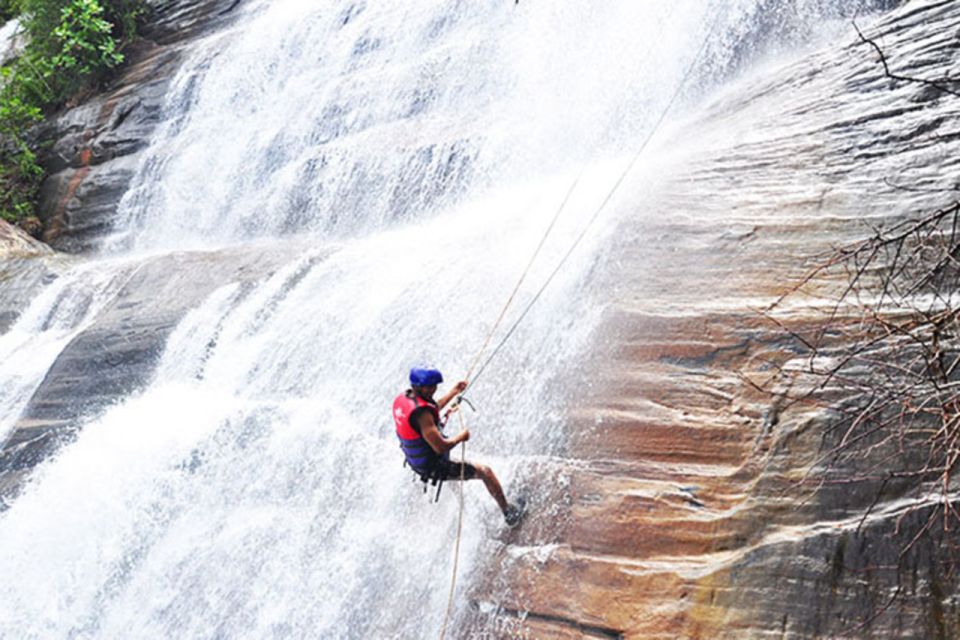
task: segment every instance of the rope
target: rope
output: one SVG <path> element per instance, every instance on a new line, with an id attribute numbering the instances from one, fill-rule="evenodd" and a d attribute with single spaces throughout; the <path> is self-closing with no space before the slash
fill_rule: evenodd
<path id="1" fill-rule="evenodd" d="M 514 288 L 508 297 L 498 316 L 473 360 L 464 379 L 469 380 L 471 374 L 491 340 L 527 276 L 535 260 L 553 229 L 562 212 L 565 208 L 583 173 L 582 169 L 581 172 L 571 185 L 523 271 Z M 465 441 L 461 446 L 461 459 L 459 493 L 459 508 L 457 529 L 454 552 L 454 560 L 446 610 L 439 640 L 444 640 L 446 631 L 452 612 L 458 569 L 464 510 L 464 486 L 465 482 L 466 446 Z M 449 411 L 454 411 L 459 405 L 463 397 L 462 392 Z M 461 431 L 465 429 L 463 414 L 458 411 L 458 415 Z"/>
<path id="2" fill-rule="evenodd" d="M 473 378 L 474 384 L 513 334 L 537 301 L 544 292 L 583 239 L 589 229 L 599 217 L 634 166 L 664 121 L 679 97 L 684 86 L 699 62 L 718 24 L 716 17 L 703 40 L 697 54 L 688 66 L 675 91 L 647 136 L 624 170 L 618 178 L 598 208 L 582 229 L 568 250 L 562 257 L 548 277 L 492 352 L 483 363 Z"/>
<path id="3" fill-rule="evenodd" d="M 539 243 L 523 271 L 514 288 L 508 297 L 497 318 L 489 331 L 483 344 L 476 354 L 470 366 L 464 379 L 469 381 L 472 373 L 510 307 L 536 259 L 566 206 L 584 172 L 582 169 L 569 188 L 561 204 L 554 215 L 549 225 L 543 234 Z"/>
<path id="4" fill-rule="evenodd" d="M 470 384 L 476 381 L 509 339 L 585 236 L 589 229 L 599 217 L 634 166 L 668 115 L 700 60 L 719 22 L 719 17 L 715 17 L 696 55 L 687 68 L 676 89 L 648 135 L 605 197 L 596 211 L 586 224 L 545 281 L 495 348 L 480 367 Z M 527 275 L 584 172 L 584 167 L 574 181 L 535 250 L 468 370 L 465 380 L 470 381 L 470 376 L 508 310 Z M 465 443 L 462 443 L 459 496 L 459 510 L 454 552 L 454 560 L 447 606 L 439 640 L 444 640 L 452 609 L 458 570 L 464 509 L 465 459 Z M 455 400 L 447 415 L 458 408 L 463 396 L 463 392 Z M 461 431 L 465 428 L 463 414 L 458 412 Z"/>
<path id="5" fill-rule="evenodd" d="M 465 453 L 466 443 L 461 443 L 461 461 L 459 491 L 459 510 L 454 552 L 454 560 L 450 587 L 448 597 L 448 601 L 440 636 L 440 640 L 444 640 L 447 627 L 451 616 L 458 571 L 459 553 L 462 535 L 462 531 L 464 508 L 464 494 L 466 454 Z M 461 430 L 465 429 L 464 419 L 462 413 L 458 414 Z"/>
<path id="6" fill-rule="evenodd" d="M 475 355 L 464 379 L 469 380 L 472 373 L 514 300 L 516 295 L 530 271 L 536 259 L 566 206 L 578 183 L 583 174 L 582 170 L 573 182 L 547 228 L 542 235 L 540 241 L 488 333 L 482 345 Z M 464 510 L 464 486 L 465 482 L 466 446 L 465 441 L 461 446 L 461 459 L 459 491 L 459 508 L 457 529 L 454 552 L 454 561 L 446 611 L 439 640 L 444 640 L 447 627 L 451 616 L 458 570 L 459 558 Z M 459 405 L 463 398 L 462 392 L 454 401 L 450 411 L 454 411 Z M 458 412 L 461 431 L 465 429 L 463 414 Z"/>
<path id="7" fill-rule="evenodd" d="M 488 333 L 482 345 L 475 355 L 464 379 L 469 380 L 472 373 L 514 300 L 516 295 L 530 271 L 532 266 L 566 206 L 579 181 L 583 174 L 583 169 L 573 182 L 547 228 L 543 234 L 540 241 Z M 459 493 L 459 508 L 457 529 L 454 552 L 454 560 L 446 610 L 439 640 L 444 640 L 446 631 L 452 612 L 458 569 L 464 510 L 464 494 L 466 454 L 466 442 L 461 444 L 461 459 Z M 454 401 L 453 407 L 447 412 L 456 410 L 463 398 L 462 392 Z M 465 430 L 465 424 L 462 412 L 457 412 L 461 430 Z"/>

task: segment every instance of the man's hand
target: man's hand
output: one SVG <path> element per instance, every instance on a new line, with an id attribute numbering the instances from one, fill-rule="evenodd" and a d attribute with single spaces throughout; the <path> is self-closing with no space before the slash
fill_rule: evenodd
<path id="1" fill-rule="evenodd" d="M 468 385 L 468 381 L 460 381 L 453 386 L 450 391 L 445 394 L 438 402 L 438 407 L 442 409 L 453 400 L 456 396 L 464 391 Z"/>
<path id="2" fill-rule="evenodd" d="M 458 444 L 468 441 L 470 438 L 470 430 L 466 429 L 457 435 L 455 439 Z"/>

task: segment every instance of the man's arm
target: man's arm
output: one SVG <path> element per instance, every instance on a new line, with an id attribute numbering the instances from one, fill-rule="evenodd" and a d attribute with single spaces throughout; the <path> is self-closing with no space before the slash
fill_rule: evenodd
<path id="1" fill-rule="evenodd" d="M 442 455 L 455 447 L 462 442 L 469 440 L 470 435 L 469 430 L 465 430 L 456 436 L 450 439 L 444 438 L 439 429 L 434 419 L 433 414 L 428 411 L 424 411 L 419 418 L 417 422 L 423 437 L 430 446 L 438 455 Z"/>
<path id="2" fill-rule="evenodd" d="M 460 381 L 451 390 L 438 401 L 438 407 L 442 410 L 457 395 L 463 392 L 467 388 L 468 384 L 466 381 Z"/>

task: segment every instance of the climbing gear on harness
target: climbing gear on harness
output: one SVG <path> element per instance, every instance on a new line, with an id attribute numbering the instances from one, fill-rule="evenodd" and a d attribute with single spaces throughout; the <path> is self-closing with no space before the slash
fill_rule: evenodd
<path id="1" fill-rule="evenodd" d="M 443 382 L 443 376 L 439 370 L 431 368 L 413 368 L 410 370 L 409 379 L 412 386 L 427 386 L 439 384 Z"/>
<path id="2" fill-rule="evenodd" d="M 423 493 L 426 495 L 429 485 L 435 486 L 436 490 L 434 502 L 438 502 L 440 493 L 444 482 L 446 478 L 443 469 L 438 468 L 432 472 L 424 474 L 417 471 L 411 467 L 415 474 L 412 479 L 415 482 L 420 481 L 423 485 Z M 402 465 L 409 466 L 406 459 Z"/>

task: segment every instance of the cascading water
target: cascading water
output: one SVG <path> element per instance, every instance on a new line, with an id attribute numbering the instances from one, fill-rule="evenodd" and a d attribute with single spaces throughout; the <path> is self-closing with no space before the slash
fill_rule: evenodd
<path id="1" fill-rule="evenodd" d="M 65 345 L 85 328 L 123 283 L 134 266 L 124 261 L 103 261 L 95 264 L 78 267 L 43 290 L 9 330 L 0 336 L 0 395 L 0 438 L 5 438 L 35 389 Z"/>
<path id="2" fill-rule="evenodd" d="M 450 488 L 437 506 L 421 498 L 401 460 L 386 412 L 411 363 L 434 362 L 453 377 L 466 367 L 575 174 L 588 167 L 520 301 L 525 302 L 609 190 L 628 158 L 659 116 L 709 35 L 707 54 L 691 80 L 701 82 L 734 64 L 759 7 L 747 0 L 726 3 L 723 10 L 695 0 L 615 3 L 410 2 L 380 3 L 332 1 L 249 3 L 234 28 L 196 43 L 173 86 L 164 125 L 139 168 L 106 252 L 123 254 L 122 267 L 97 259 L 46 289 L 0 341 L 4 390 L 0 428 L 8 429 L 60 349 L 98 313 L 139 258 L 187 248 L 216 253 L 226 245 L 257 242 L 290 247 L 287 265 L 252 285 L 226 281 L 176 326 L 152 382 L 84 426 L 76 440 L 38 468 L 11 508 L 0 515 L 0 567 L 11 579 L 0 586 L 0 628 L 6 638 L 429 637 L 440 629 L 450 577 L 457 505 Z M 470 456 L 490 462 L 510 491 L 543 481 L 528 470 L 565 453 L 561 397 L 552 382 L 567 380 L 600 312 L 583 286 L 616 214 L 610 214 L 567 265 L 474 391 L 483 413 L 474 417 Z M 456 616 L 464 615 L 475 570 L 505 541 L 493 502 L 472 484 L 468 489 Z M 619 200 L 636 204 L 655 173 L 635 174 Z M 16 354 L 27 344 L 40 355 L 23 370 Z M 810 21 L 830 8 L 808 2 Z"/>

